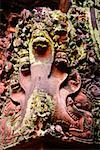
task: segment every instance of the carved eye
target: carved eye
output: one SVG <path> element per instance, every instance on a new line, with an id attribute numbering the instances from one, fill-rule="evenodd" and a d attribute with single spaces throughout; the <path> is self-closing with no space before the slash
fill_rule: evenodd
<path id="1" fill-rule="evenodd" d="M 49 46 L 47 41 L 43 40 L 45 39 L 43 37 L 42 40 L 37 41 L 33 43 L 33 53 L 36 54 L 41 55 L 41 56 L 45 54 L 48 49 L 48 45 Z"/>

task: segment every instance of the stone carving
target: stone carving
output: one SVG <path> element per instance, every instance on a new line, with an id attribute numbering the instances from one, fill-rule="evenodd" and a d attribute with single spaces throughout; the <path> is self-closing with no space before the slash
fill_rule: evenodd
<path id="1" fill-rule="evenodd" d="M 93 143 L 94 139 L 94 123 L 93 114 L 95 117 L 97 109 L 95 100 L 99 106 L 99 94 L 98 90 L 99 86 L 98 80 L 98 75 L 95 75 L 98 68 L 98 58 L 91 35 L 89 17 L 86 9 L 72 7 L 68 13 L 68 16 L 59 10 L 52 11 L 51 9 L 38 7 L 31 12 L 24 9 L 19 16 L 18 23 L 13 34 L 9 33 L 8 37 L 1 40 L 1 47 L 4 53 L 0 52 L 0 114 L 1 112 L 0 121 L 0 143 L 2 143 L 1 148 L 4 149 L 16 145 L 21 141 L 48 135 L 50 135 L 60 139 L 65 142 L 77 141 L 87 143 Z M 91 70 L 95 63 L 96 67 L 92 75 Z"/>

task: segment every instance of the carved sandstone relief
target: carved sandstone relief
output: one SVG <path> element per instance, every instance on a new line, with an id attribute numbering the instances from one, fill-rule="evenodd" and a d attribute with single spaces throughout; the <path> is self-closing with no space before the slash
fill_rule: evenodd
<path id="1" fill-rule="evenodd" d="M 91 144 L 91 143 L 95 142 L 94 137 L 95 124 L 98 128 L 98 123 L 94 119 L 97 114 L 99 103 L 99 81 L 98 83 L 99 78 L 97 73 L 99 69 L 98 60 L 99 55 L 97 55 L 90 28 L 90 17 L 87 9 L 83 8 L 72 7 L 69 11 L 67 15 L 58 10 L 51 11 L 51 9 L 38 7 L 32 10 L 32 12 L 24 9 L 18 17 L 18 23 L 15 29 L 9 33 L 7 37 L 1 39 L 1 48 L 2 50 L 0 54 L 0 111 L 0 137 L 1 149 L 5 149 L 13 146 L 24 140 L 28 140 L 31 138 L 36 138 L 49 135 L 62 140 L 60 141 L 68 142 L 77 141 Z M 97 142 L 100 140 L 98 135 Z"/>

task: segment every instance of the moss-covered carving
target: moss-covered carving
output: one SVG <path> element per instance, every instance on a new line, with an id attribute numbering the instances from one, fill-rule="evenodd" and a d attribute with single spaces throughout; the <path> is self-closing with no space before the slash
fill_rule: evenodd
<path id="1" fill-rule="evenodd" d="M 69 9 L 68 16 L 59 10 L 52 11 L 51 9 L 38 7 L 31 12 L 24 9 L 19 16 L 18 23 L 14 29 L 15 33 L 7 35 L 9 36 L 1 40 L 1 45 L 2 51 L 0 54 L 0 121 L 0 143 L 2 143 L 1 148 L 4 149 L 16 145 L 21 141 L 48 135 L 50 135 L 60 139 L 65 142 L 70 142 L 77 141 L 92 144 L 90 143 L 99 142 L 99 114 L 98 109 L 99 105 L 99 88 L 100 88 L 98 72 L 99 68 L 98 64 L 99 60 L 99 54 L 95 47 L 94 39 L 93 39 L 89 9 L 85 8 L 78 8 L 74 6 Z"/>

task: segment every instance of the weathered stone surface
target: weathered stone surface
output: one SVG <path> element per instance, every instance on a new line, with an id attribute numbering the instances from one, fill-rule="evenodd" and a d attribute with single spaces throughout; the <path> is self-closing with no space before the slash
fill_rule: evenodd
<path id="1" fill-rule="evenodd" d="M 76 142 L 91 144 L 100 142 L 99 129 L 99 116 L 100 96 L 99 92 L 100 88 L 99 77 L 99 63 L 100 57 L 98 49 L 99 47 L 97 38 L 95 38 L 94 31 L 91 20 L 90 9 L 85 7 L 84 8 L 75 6 L 72 6 L 69 10 L 67 15 L 58 10 L 53 11 L 49 8 L 41 7 L 35 8 L 31 11 L 25 9 L 19 14 L 12 13 L 9 19 L 6 33 L 6 37 L 0 38 L 0 49 L 1 47 L 0 56 L 0 137 L 1 149 L 6 149 L 26 140 L 35 139 L 48 136 L 53 137 L 65 143 Z M 17 26 L 15 27 L 16 22 L 18 22 Z"/>

